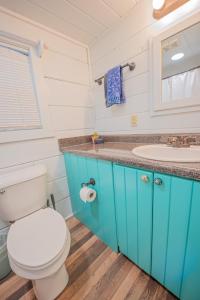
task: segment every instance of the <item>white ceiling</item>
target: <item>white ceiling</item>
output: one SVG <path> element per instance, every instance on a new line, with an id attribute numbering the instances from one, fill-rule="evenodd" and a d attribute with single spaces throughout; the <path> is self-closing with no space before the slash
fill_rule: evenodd
<path id="1" fill-rule="evenodd" d="M 0 0 L 0 5 L 42 24 L 56 30 L 81 42 L 88 44 L 92 43 L 107 30 L 113 26 L 129 13 L 129 12 L 136 4 L 137 0 Z"/>

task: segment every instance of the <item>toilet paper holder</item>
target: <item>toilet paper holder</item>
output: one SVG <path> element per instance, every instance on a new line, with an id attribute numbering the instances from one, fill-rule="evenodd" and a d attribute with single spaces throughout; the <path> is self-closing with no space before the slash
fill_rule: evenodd
<path id="1" fill-rule="evenodd" d="M 81 187 L 92 185 L 96 185 L 94 184 L 96 183 L 94 178 L 90 178 L 89 182 L 85 183 L 81 183 Z"/>

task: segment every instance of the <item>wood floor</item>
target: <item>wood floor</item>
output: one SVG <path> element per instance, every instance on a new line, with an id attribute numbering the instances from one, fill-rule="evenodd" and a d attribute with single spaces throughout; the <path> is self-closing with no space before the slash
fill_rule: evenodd
<path id="1" fill-rule="evenodd" d="M 75 218 L 72 218 L 67 221 L 71 233 L 72 243 L 70 253 L 67 259 L 66 264 L 69 274 L 70 280 L 66 288 L 56 300 L 107 300 L 148 300 L 173 300 L 177 299 L 155 281 L 143 272 L 123 255 L 114 253 Z M 20 278 L 12 273 L 9 277 L 0 283 L 0 300 L 31 300 L 35 299 L 31 282 L 25 279 Z"/>

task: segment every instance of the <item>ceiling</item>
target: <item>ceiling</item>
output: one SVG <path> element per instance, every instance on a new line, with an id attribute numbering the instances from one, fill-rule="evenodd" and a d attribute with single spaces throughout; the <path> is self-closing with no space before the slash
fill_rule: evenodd
<path id="1" fill-rule="evenodd" d="M 137 0 L 0 0 L 0 5 L 46 26 L 56 30 L 81 42 L 88 44 L 92 43 L 107 30 L 113 26 L 129 13 L 129 12 L 136 4 Z"/>

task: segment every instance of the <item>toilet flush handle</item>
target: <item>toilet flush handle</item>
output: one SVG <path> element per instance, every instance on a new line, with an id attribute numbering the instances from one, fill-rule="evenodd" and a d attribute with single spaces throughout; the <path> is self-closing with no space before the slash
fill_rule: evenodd
<path id="1" fill-rule="evenodd" d="M 51 200 L 47 199 L 47 207 L 48 207 L 52 206 L 50 204 L 50 200 L 53 207 L 54 210 L 56 210 L 55 199 L 53 194 L 50 194 L 50 199 Z"/>
<path id="2" fill-rule="evenodd" d="M 4 194 L 5 193 L 5 189 L 1 189 L 0 192 L 0 194 Z"/>
<path id="3" fill-rule="evenodd" d="M 56 210 L 55 199 L 53 194 L 50 194 L 51 201 L 53 206 L 54 210 Z"/>

